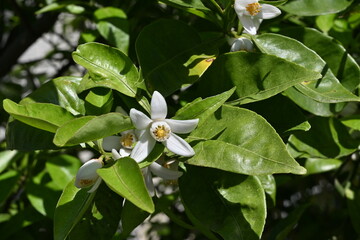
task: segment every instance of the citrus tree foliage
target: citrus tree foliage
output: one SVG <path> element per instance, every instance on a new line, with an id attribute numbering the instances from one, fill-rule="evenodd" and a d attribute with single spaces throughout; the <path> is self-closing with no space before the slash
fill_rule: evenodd
<path id="1" fill-rule="evenodd" d="M 221 0 L 192 0 L 130 1 L 39 1 L 31 11 L 33 15 L 69 13 L 81 23 L 72 30 L 80 33 L 79 42 L 71 54 L 71 63 L 83 69 L 81 76 L 63 74 L 48 80 L 20 100 L 18 96 L 12 97 L 7 88 L 1 91 L 3 114 L 7 114 L 6 142 L 2 142 L 0 156 L 0 227 L 3 239 L 115 239 L 127 239 L 138 225 L 150 219 L 152 230 L 157 229 L 161 239 L 185 239 L 190 236 L 200 239 L 313 239 L 355 239 L 360 236 L 359 141 L 360 119 L 358 113 L 360 70 L 358 66 L 360 11 L 359 3 L 349 0 L 295 0 L 291 1 Z M 165 213 L 169 220 L 165 225 L 156 226 L 152 218 Z M 94 155 L 82 164 L 76 154 L 86 149 Z"/>

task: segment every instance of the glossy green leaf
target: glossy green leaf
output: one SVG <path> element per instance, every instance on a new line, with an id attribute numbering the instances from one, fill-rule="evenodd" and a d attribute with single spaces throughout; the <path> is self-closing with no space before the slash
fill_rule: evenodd
<path id="1" fill-rule="evenodd" d="M 244 107 L 250 110 L 254 111 L 264 117 L 276 130 L 281 136 L 288 135 L 295 131 L 305 131 L 309 130 L 311 126 L 307 120 L 306 120 L 304 115 L 298 107 L 291 101 L 285 97 L 281 95 L 277 95 L 273 97 L 262 101 L 261 101 L 245 105 Z"/>
<path id="2" fill-rule="evenodd" d="M 358 130 L 360 131 L 360 115 L 354 114 L 356 115 L 353 115 L 340 119 L 341 123 L 348 127 L 349 127 L 353 129 Z"/>
<path id="3" fill-rule="evenodd" d="M 208 229 L 217 233 L 224 239 L 254 240 L 260 238 L 264 227 L 266 214 L 265 195 L 258 178 L 221 171 L 214 169 L 188 166 L 185 174 L 179 179 L 179 183 L 181 198 L 187 208 L 193 213 L 195 218 L 202 222 Z"/>
<path id="4" fill-rule="evenodd" d="M 320 74 L 302 67 L 298 65 L 280 58 L 267 54 L 243 52 L 229 53 L 219 56 L 202 77 L 199 83 L 198 92 L 205 96 L 211 96 L 227 90 L 236 85 L 236 92 L 239 98 L 234 103 L 244 104 L 265 99 L 275 95 L 295 85 L 304 81 L 311 81 L 320 78 Z"/>
<path id="5" fill-rule="evenodd" d="M 15 158 L 15 157 L 18 152 L 13 150 L 5 150 L 0 152 L 0 173 L 4 171 Z"/>
<path id="6" fill-rule="evenodd" d="M 129 42 L 129 24 L 126 18 L 127 17 L 124 11 L 118 8 L 112 7 L 103 7 L 105 8 L 100 8 L 93 13 L 97 22 L 97 28 L 102 37 L 104 37 L 108 42 L 110 44 L 116 47 L 126 54 L 128 52 Z"/>
<path id="7" fill-rule="evenodd" d="M 52 103 L 60 106 L 64 108 L 70 112 L 74 115 L 83 114 L 84 116 L 85 112 L 84 103 L 82 99 L 81 100 L 77 94 L 78 92 L 78 87 L 80 83 L 82 78 L 76 77 L 67 76 L 65 77 L 60 77 L 47 82 L 33 92 L 21 101 L 20 103 L 24 105 L 28 103 L 40 102 L 43 103 Z"/>
<path id="8" fill-rule="evenodd" d="M 14 150 L 14 149 L 22 151 L 44 150 L 47 149 L 59 149 L 53 142 L 54 135 L 53 133 L 35 128 L 17 120 L 10 120 L 7 125 L 7 135 L 6 133 L 7 148 Z"/>
<path id="9" fill-rule="evenodd" d="M 179 21 L 169 20 L 159 20 L 149 25 L 142 30 L 137 39 L 136 44 L 136 51 L 142 70 L 143 75 L 145 79 L 147 87 L 150 92 L 156 90 L 167 96 L 179 89 L 185 84 L 193 83 L 201 76 L 212 63 L 217 50 L 214 50 L 214 43 L 202 43 L 200 37 L 197 32 L 186 24 Z"/>
<path id="10" fill-rule="evenodd" d="M 86 142 L 95 140 L 116 134 L 117 133 L 133 128 L 129 117 L 123 115 L 119 113 L 109 113 L 104 115 L 96 116 L 86 116 L 74 119 L 61 126 L 56 132 L 54 139 L 54 143 L 58 146 L 68 146 L 75 145 Z"/>
<path id="11" fill-rule="evenodd" d="M 176 112 L 174 119 L 186 120 L 187 119 L 194 119 L 199 118 L 199 121 L 198 126 L 199 126 L 211 115 L 225 103 L 227 99 L 229 99 L 236 89 L 234 88 L 223 93 L 210 97 L 203 99 L 199 99 L 187 104 Z"/>
<path id="12" fill-rule="evenodd" d="M 334 20 L 336 16 L 336 14 L 330 14 L 326 15 L 323 15 L 316 17 L 316 24 L 321 31 L 325 33 L 326 33 L 332 28 L 334 24 Z"/>
<path id="13" fill-rule="evenodd" d="M 112 91 L 111 89 L 103 88 L 95 88 L 90 90 L 85 99 L 86 114 L 89 115 L 99 115 L 107 113 L 109 113 L 111 110 L 113 102 L 113 96 Z"/>
<path id="14" fill-rule="evenodd" d="M 24 105 L 17 104 L 9 99 L 3 100 L 3 105 L 4 109 L 16 119 L 25 123 L 29 125 L 46 131 L 52 132 L 56 132 L 57 128 L 61 125 L 75 118 L 74 116 L 65 109 L 59 106 L 53 104 L 43 103 L 32 103 Z"/>
<path id="15" fill-rule="evenodd" d="M 138 87 L 142 86 L 143 83 L 136 68 L 128 57 L 118 49 L 105 45 L 97 43 L 84 43 L 86 44 L 79 45 L 76 51 L 72 55 L 75 62 L 85 67 L 88 71 L 89 75 L 83 79 L 79 88 L 79 92 L 94 87 L 106 87 L 111 88 L 131 97 L 135 97 Z"/>
<path id="16" fill-rule="evenodd" d="M 298 90 L 307 96 L 319 102 L 332 103 L 352 101 L 360 101 L 360 98 L 356 96 L 344 87 L 342 85 L 332 72 L 327 66 L 325 61 L 313 51 L 301 43 L 291 38 L 276 34 L 263 34 L 256 37 L 254 40 L 256 44 L 261 50 L 263 52 L 277 56 L 300 65 L 307 69 L 320 73 L 324 76 L 316 81 L 309 81 L 303 82 L 295 86 Z"/>
<path id="17" fill-rule="evenodd" d="M 266 194 L 268 194 L 272 201 L 275 206 L 276 200 L 276 184 L 275 179 L 273 175 L 258 175 L 260 176 L 256 176 L 260 181 L 263 188 Z"/>
<path id="18" fill-rule="evenodd" d="M 286 29 L 280 33 L 296 39 L 301 42 L 309 48 L 315 51 L 327 64 L 336 77 L 342 84 L 346 88 L 350 91 L 357 89 L 360 83 L 360 70 L 359 66 L 354 59 L 338 41 L 333 38 L 322 33 L 315 29 L 309 28 L 298 27 Z"/>
<path id="19" fill-rule="evenodd" d="M 0 175 L 0 189 L 1 187 L 0 196 L 0 204 L 1 204 L 5 201 L 8 196 L 13 190 L 16 186 L 21 174 L 14 170 L 10 170 Z"/>
<path id="20" fill-rule="evenodd" d="M 134 229 L 144 221 L 149 215 L 147 212 L 140 209 L 133 204 L 129 201 L 125 201 L 122 212 L 121 213 L 121 222 L 122 230 L 120 236 L 121 239 L 127 239 L 128 237 Z"/>
<path id="21" fill-rule="evenodd" d="M 344 10 L 348 7 L 350 6 L 353 1 L 354 0 L 315 0 L 317 1 L 309 0 L 295 0 L 291 1 L 288 1 L 288 3 L 280 7 L 283 10 L 287 12 L 295 15 L 304 16 L 314 16 L 340 12 Z"/>
<path id="22" fill-rule="evenodd" d="M 70 155 L 62 154 L 61 155 L 55 156 L 48 159 L 47 158 L 46 164 L 46 168 L 51 177 L 55 183 L 56 184 L 58 185 L 60 189 L 64 189 L 71 180 L 73 179 L 81 165 L 81 161 L 77 158 Z"/>
<path id="23" fill-rule="evenodd" d="M 265 119 L 253 112 L 245 109 L 225 105 L 212 116 L 207 119 L 206 123 L 193 131 L 190 136 L 205 139 L 215 139 L 201 142 L 194 146 L 196 154 L 186 162 L 194 165 L 216 168 L 232 172 L 250 175 L 261 175 L 277 173 L 284 173 L 305 174 L 306 170 L 297 163 L 290 155 L 287 151 L 285 145 L 277 133 Z"/>
<path id="24" fill-rule="evenodd" d="M 102 168 L 97 170 L 99 175 L 112 190 L 121 196 L 125 198 L 141 209 L 146 211 L 150 213 L 154 213 L 154 204 L 148 192 L 142 175 L 140 169 L 138 165 L 133 159 L 127 157 L 118 160 L 114 165 L 108 168 Z"/>
<path id="25" fill-rule="evenodd" d="M 310 124 L 312 127 L 309 131 L 305 132 L 297 132 L 290 136 L 288 146 L 289 151 L 291 152 L 294 157 L 304 156 L 302 157 L 328 158 L 337 158 L 348 155 L 354 152 L 357 148 L 358 142 L 350 136 L 345 126 L 340 123 L 337 119 L 331 118 L 327 118 L 315 117 L 309 120 Z"/>
<path id="26" fill-rule="evenodd" d="M 305 163 L 305 167 L 307 170 L 307 174 L 313 174 L 325 172 L 333 170 L 338 168 L 342 163 L 342 161 L 338 159 L 330 159 L 312 158 L 308 158 Z"/>
<path id="27" fill-rule="evenodd" d="M 70 232 L 74 227 L 81 219 L 83 215 L 90 205 L 96 193 L 87 193 L 88 189 L 79 189 L 75 187 L 73 179 L 67 186 L 64 190 L 58 202 L 55 210 L 54 221 L 54 240 L 62 240 L 66 238 Z"/>

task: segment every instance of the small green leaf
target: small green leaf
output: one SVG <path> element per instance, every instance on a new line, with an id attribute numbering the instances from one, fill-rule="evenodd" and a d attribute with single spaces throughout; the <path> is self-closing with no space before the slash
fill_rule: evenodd
<path id="1" fill-rule="evenodd" d="M 305 167 L 307 170 L 307 174 L 313 174 L 325 172 L 333 170 L 338 168 L 342 163 L 342 161 L 338 159 L 330 159 L 312 158 L 308 158 L 305 163 Z"/>
<path id="2" fill-rule="evenodd" d="M 105 45 L 97 43 L 84 43 L 86 44 L 79 45 L 76 51 L 72 55 L 75 62 L 85 67 L 88 71 L 88 75 L 85 76 L 79 87 L 80 92 L 93 87 L 107 87 L 118 91 L 130 97 L 135 97 L 138 87 L 142 87 L 143 82 L 140 80 L 140 76 L 136 68 L 130 59 L 118 49 Z"/>
<path id="3" fill-rule="evenodd" d="M 111 110 L 113 102 L 113 97 L 112 90 L 107 88 L 94 88 L 90 90 L 85 99 L 85 103 L 86 113 L 88 115 L 99 115 L 107 113 L 109 113 Z"/>
<path id="4" fill-rule="evenodd" d="M 191 211 L 195 218 L 210 230 L 217 233 L 224 239 L 252 240 L 256 240 L 260 239 L 265 223 L 266 213 L 265 195 L 260 182 L 257 178 L 251 176 L 247 176 L 221 171 L 215 169 L 187 166 L 186 172 L 179 180 L 179 184 L 182 201 L 186 207 L 185 212 Z"/>
<path id="5" fill-rule="evenodd" d="M 216 137 L 216 140 L 209 140 L 201 142 L 194 146 L 195 155 L 186 162 L 193 165 L 216 168 L 232 172 L 250 175 L 261 175 L 277 173 L 284 173 L 305 174 L 306 170 L 297 163 L 290 155 L 286 149 L 285 145 L 279 136 L 271 126 L 265 119 L 251 111 L 244 109 L 225 105 L 217 112 L 212 116 L 207 119 L 206 123 L 193 131 L 190 136 L 204 139 L 212 139 Z"/>
<path id="6" fill-rule="evenodd" d="M 58 146 L 68 146 L 75 145 L 86 142 L 95 140 L 116 134 L 117 133 L 133 128 L 129 117 L 123 115 L 119 113 L 109 113 L 104 115 L 96 116 L 86 116 L 74 119 L 61 126 L 56 132 L 54 139 L 54 143 Z"/>
<path id="7" fill-rule="evenodd" d="M 0 173 L 4 171 L 15 158 L 15 157 L 18 152 L 13 150 L 5 150 L 0 152 Z"/>
<path id="8" fill-rule="evenodd" d="M 149 194 L 145 185 L 144 179 L 141 173 L 140 169 L 138 165 L 133 159 L 127 157 L 119 159 L 112 167 L 106 168 L 102 168 L 97 170 L 98 174 L 113 191 L 125 198 L 131 202 L 136 206 L 150 213 L 153 213 L 155 209 L 154 204 Z"/>
<path id="9" fill-rule="evenodd" d="M 70 120 L 74 119 L 74 116 L 65 109 L 59 106 L 53 104 L 43 103 L 31 103 L 24 105 L 20 105 L 8 99 L 3 101 L 3 106 L 6 111 L 12 116 L 16 119 L 25 123 L 29 125 L 43 130 L 55 133 L 58 127 Z"/>
<path id="10" fill-rule="evenodd" d="M 10 170 L 0 175 L 0 189 L 1 187 L 0 196 L 0 204 L 2 204 L 6 199 L 13 189 L 17 184 L 17 182 L 21 175 L 16 171 L 14 170 Z"/>
<path id="11" fill-rule="evenodd" d="M 341 123 L 348 127 L 353 128 L 351 129 L 359 130 L 360 132 L 360 115 L 350 115 L 352 116 L 345 117 L 341 119 L 340 118 Z"/>
<path id="12" fill-rule="evenodd" d="M 280 7 L 283 10 L 289 13 L 300 16 L 313 16 L 322 15 L 340 12 L 344 10 L 352 4 L 353 0 L 315 0 L 317 1 L 311 0 L 292 0 L 294 1 L 290 1 L 286 4 Z"/>
<path id="13" fill-rule="evenodd" d="M 278 57 L 266 54 L 258 53 L 238 52 L 227 53 L 218 57 L 216 60 L 200 79 L 197 91 L 203 96 L 209 96 L 217 94 L 236 86 L 236 93 L 240 99 L 234 100 L 234 104 L 243 104 L 262 100 L 275 95 L 295 85 L 304 81 L 311 81 L 320 78 L 320 74 Z"/>
<path id="14" fill-rule="evenodd" d="M 73 179 L 67 186 L 64 190 L 58 202 L 55 210 L 54 221 L 54 240 L 64 240 L 77 223 L 80 221 L 83 215 L 91 204 L 94 197 L 95 193 L 88 194 L 86 189 L 79 189 L 75 187 Z"/>

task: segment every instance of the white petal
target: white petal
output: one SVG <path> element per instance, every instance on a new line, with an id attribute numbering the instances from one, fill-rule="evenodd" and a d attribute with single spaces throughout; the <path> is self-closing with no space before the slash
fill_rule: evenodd
<path id="1" fill-rule="evenodd" d="M 108 136 L 103 139 L 102 145 L 103 149 L 107 151 L 111 151 L 113 149 L 119 149 L 121 148 L 120 137 L 118 136 Z"/>
<path id="2" fill-rule="evenodd" d="M 256 3 L 259 1 L 257 0 L 236 0 L 234 4 L 234 7 L 235 11 L 239 17 L 243 15 L 246 10 L 246 8 L 248 4 Z"/>
<path id="3" fill-rule="evenodd" d="M 261 19 L 260 18 L 252 17 L 244 15 L 239 18 L 244 28 L 247 32 L 248 33 L 252 35 L 256 35 L 257 31 L 258 27 L 259 28 L 261 21 Z"/>
<path id="4" fill-rule="evenodd" d="M 132 151 L 131 149 L 120 148 L 119 153 L 121 157 L 125 157 L 130 156 L 130 155 Z"/>
<path id="5" fill-rule="evenodd" d="M 155 190 L 152 178 L 152 175 L 149 169 L 148 168 L 144 168 L 143 171 L 144 176 L 145 184 L 150 195 L 152 198 L 155 194 Z"/>
<path id="6" fill-rule="evenodd" d="M 150 153 L 154 147 L 156 142 L 156 140 L 150 135 L 149 131 L 146 131 L 140 138 L 139 140 L 132 151 L 130 157 L 134 159 L 136 162 L 140 162 L 144 160 Z"/>
<path id="7" fill-rule="evenodd" d="M 167 180 L 174 180 L 179 178 L 183 173 L 178 171 L 171 170 L 162 166 L 159 164 L 155 162 L 153 162 L 149 167 L 149 168 L 151 171 L 151 172 L 160 177 Z"/>
<path id="8" fill-rule="evenodd" d="M 236 39 L 233 43 L 230 50 L 232 52 L 238 51 L 242 50 L 249 51 L 249 52 L 253 50 L 253 45 L 252 41 L 246 38 L 242 37 Z"/>
<path id="9" fill-rule="evenodd" d="M 259 13 L 259 17 L 263 19 L 269 19 L 274 18 L 281 14 L 281 10 L 276 7 L 269 4 L 262 4 L 261 12 Z"/>
<path id="10" fill-rule="evenodd" d="M 170 151 L 174 153 L 182 156 L 189 157 L 193 156 L 195 153 L 192 147 L 184 140 L 175 134 L 171 132 L 171 136 L 164 142 L 163 143 Z"/>
<path id="11" fill-rule="evenodd" d="M 102 167 L 103 166 L 102 162 L 97 159 L 92 159 L 83 164 L 79 169 L 76 176 L 75 185 L 76 187 L 81 188 L 88 187 L 94 184 L 99 177 L 96 171 L 98 169 Z"/>
<path id="12" fill-rule="evenodd" d="M 88 192 L 89 193 L 91 193 L 97 190 L 97 189 L 101 183 L 102 181 L 103 180 L 99 177 L 96 181 L 94 185 L 92 187 Z"/>
<path id="13" fill-rule="evenodd" d="M 112 154 L 112 158 L 115 160 L 119 159 L 120 157 L 121 159 L 121 156 L 117 150 L 113 149 L 111 150 Z"/>
<path id="14" fill-rule="evenodd" d="M 172 132 L 181 134 L 186 133 L 188 133 L 194 130 L 196 127 L 199 121 L 199 119 L 184 120 L 166 119 L 165 118 L 165 122 L 170 126 Z"/>
<path id="15" fill-rule="evenodd" d="M 147 128 L 152 121 L 150 118 L 143 113 L 133 108 L 130 111 L 130 117 L 136 129 L 140 129 L 141 130 Z"/>
<path id="16" fill-rule="evenodd" d="M 151 119 L 156 120 L 161 120 L 166 118 L 167 114 L 167 106 L 166 102 L 164 98 L 159 92 L 155 91 L 154 90 L 151 101 Z"/>

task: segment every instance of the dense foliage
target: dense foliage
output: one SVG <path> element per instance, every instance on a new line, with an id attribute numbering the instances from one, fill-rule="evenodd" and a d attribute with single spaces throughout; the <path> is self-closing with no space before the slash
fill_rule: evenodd
<path id="1" fill-rule="evenodd" d="M 360 239 L 360 113 L 359 109 L 360 57 L 360 4 L 355 0 L 288 0 L 271 1 L 243 0 L 186 0 L 66 1 L 42 0 L 16 1 L 1 1 L 0 97 L 2 101 L 0 120 L 6 135 L 0 144 L 0 239 L 140 239 L 141 230 L 147 239 L 349 239 Z M 20 61 L 20 56 L 45 33 L 57 38 L 46 38 L 52 47 L 40 60 Z"/>

